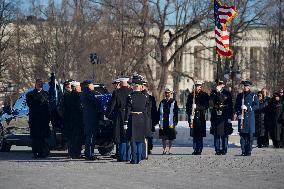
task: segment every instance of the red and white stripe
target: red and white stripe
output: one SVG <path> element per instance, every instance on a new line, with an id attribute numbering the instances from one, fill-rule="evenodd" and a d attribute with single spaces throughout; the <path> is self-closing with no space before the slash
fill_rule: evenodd
<path id="1" fill-rule="evenodd" d="M 216 25 L 215 27 L 215 34 L 216 48 L 217 52 L 219 55 L 228 57 L 232 56 L 232 52 L 229 47 L 229 34 L 227 30 L 228 29 L 220 30 Z"/>

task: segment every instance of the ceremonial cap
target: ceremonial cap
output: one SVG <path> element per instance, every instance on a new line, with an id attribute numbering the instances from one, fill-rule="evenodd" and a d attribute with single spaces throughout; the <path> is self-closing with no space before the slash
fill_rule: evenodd
<path id="1" fill-rule="evenodd" d="M 119 77 L 118 79 L 114 79 L 112 82 L 112 84 L 116 84 L 120 82 L 120 81 Z"/>
<path id="2" fill-rule="evenodd" d="M 73 86 L 79 86 L 80 84 L 80 82 L 74 81 L 73 80 L 70 84 Z"/>
<path id="3" fill-rule="evenodd" d="M 220 79 L 216 79 L 215 81 L 217 85 L 225 84 L 224 83 L 224 81 Z"/>
<path id="4" fill-rule="evenodd" d="M 196 80 L 195 83 L 195 85 L 202 85 L 204 82 L 201 80 Z"/>
<path id="5" fill-rule="evenodd" d="M 249 86 L 252 85 L 252 82 L 248 80 L 244 80 L 246 81 L 242 81 L 241 84 L 245 86 Z"/>

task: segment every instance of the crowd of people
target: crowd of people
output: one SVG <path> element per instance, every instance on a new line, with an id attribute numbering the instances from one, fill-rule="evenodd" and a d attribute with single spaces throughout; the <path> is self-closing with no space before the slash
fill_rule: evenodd
<path id="1" fill-rule="evenodd" d="M 214 144 L 216 155 L 226 155 L 228 148 L 228 136 L 233 133 L 232 119 L 237 116 L 242 156 L 251 156 L 253 138 L 257 136 L 257 144 L 259 148 L 268 146 L 270 137 L 275 148 L 283 147 L 284 131 L 284 115 L 283 90 L 274 93 L 272 97 L 268 97 L 265 90 L 255 93 L 251 91 L 251 81 L 243 81 L 243 91 L 237 95 L 234 107 L 231 93 L 225 89 L 225 83 L 221 80 L 216 80 L 216 88 L 212 90 L 210 94 L 203 91 L 203 82 L 198 80 L 194 84 L 194 88 L 187 98 L 186 109 L 190 131 L 190 135 L 193 139 L 193 155 L 201 155 L 203 148 L 203 139 L 206 135 L 206 113 L 209 108 L 211 112 L 211 125 L 210 132 L 214 137 Z M 142 76 L 135 74 L 132 78 L 122 77 L 113 81 L 114 88 L 111 99 L 105 112 L 105 116 L 114 124 L 113 139 L 116 145 L 116 153 L 112 156 L 120 162 L 140 163 L 143 159 L 147 159 L 153 147 L 153 133 L 156 125 L 159 125 L 159 137 L 162 141 L 163 147 L 162 155 L 173 154 L 172 147 L 173 141 L 176 137 L 176 127 L 178 123 L 178 107 L 177 102 L 173 97 L 173 91 L 168 88 L 164 91 L 164 97 L 157 108 L 155 97 L 149 93 L 148 84 Z M 53 125 L 64 124 L 63 131 L 67 141 L 68 155 L 72 158 L 81 158 L 82 143 L 85 144 L 84 159 L 95 160 L 94 147 L 96 128 L 98 121 L 97 115 L 99 103 L 95 95 L 93 81 L 87 80 L 81 83 L 76 81 L 65 81 L 63 94 L 56 93 L 57 88 L 53 74 L 49 85 L 55 87 L 49 88 L 48 92 L 43 90 L 43 80 L 36 79 L 35 89 L 27 94 L 27 104 L 30 110 L 29 119 L 32 142 L 32 150 L 35 158 L 46 157 L 49 153 L 47 139 L 50 135 L 49 120 Z M 61 107 L 56 106 L 58 97 L 49 94 L 62 95 Z M 62 123 L 57 123 L 56 116 L 61 116 Z"/>

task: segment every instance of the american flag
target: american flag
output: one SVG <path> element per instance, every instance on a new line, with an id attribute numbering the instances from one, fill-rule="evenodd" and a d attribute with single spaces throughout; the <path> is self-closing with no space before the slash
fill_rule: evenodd
<path id="1" fill-rule="evenodd" d="M 231 21 L 229 20 L 233 19 L 236 15 L 237 14 L 235 6 L 227 7 L 229 6 L 223 5 L 223 7 L 219 1 L 220 0 L 214 0 L 214 7 L 215 27 L 215 33 L 216 49 L 217 53 L 221 56 L 226 57 L 231 57 L 233 54 L 232 50 L 229 47 L 229 34 L 227 30 L 226 25 Z"/>

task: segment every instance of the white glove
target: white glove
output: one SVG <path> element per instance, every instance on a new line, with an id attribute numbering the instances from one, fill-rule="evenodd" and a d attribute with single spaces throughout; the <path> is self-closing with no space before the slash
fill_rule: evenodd
<path id="1" fill-rule="evenodd" d="M 242 104 L 241 109 L 246 110 L 247 110 L 247 106 L 243 105 Z"/>
<path id="2" fill-rule="evenodd" d="M 231 119 L 228 119 L 228 123 L 231 123 Z"/>
<path id="3" fill-rule="evenodd" d="M 193 104 L 193 107 L 195 110 L 197 106 L 195 105 L 197 104 Z"/>
<path id="4" fill-rule="evenodd" d="M 123 126 L 125 131 L 126 129 L 127 131 L 128 126 L 126 125 Z"/>
<path id="5" fill-rule="evenodd" d="M 243 119 L 242 115 L 240 115 L 239 114 L 238 119 Z"/>

